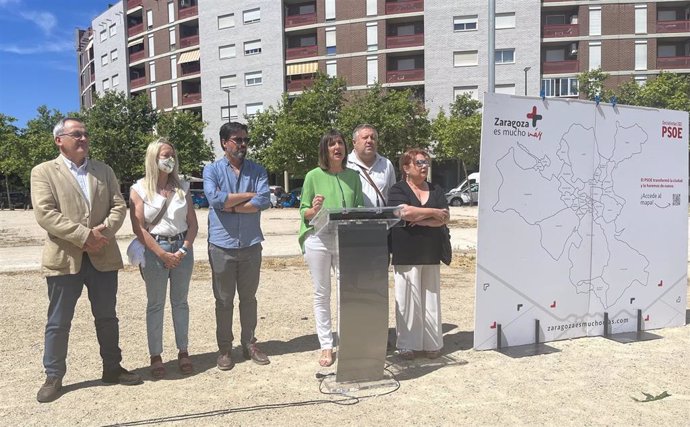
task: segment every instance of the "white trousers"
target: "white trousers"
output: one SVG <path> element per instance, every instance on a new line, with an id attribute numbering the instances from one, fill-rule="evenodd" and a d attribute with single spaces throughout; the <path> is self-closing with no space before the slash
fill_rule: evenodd
<path id="1" fill-rule="evenodd" d="M 333 339 L 331 315 L 331 269 L 335 272 L 337 278 L 338 270 L 335 234 L 322 233 L 318 235 L 310 234 L 304 242 L 304 257 L 309 269 L 313 284 L 314 296 L 314 313 L 317 333 L 321 349 L 333 349 Z"/>
<path id="2" fill-rule="evenodd" d="M 440 299 L 440 264 L 434 265 L 394 265 L 394 274 L 396 309 L 397 348 L 418 351 L 433 351 L 440 350 L 443 346 Z"/>

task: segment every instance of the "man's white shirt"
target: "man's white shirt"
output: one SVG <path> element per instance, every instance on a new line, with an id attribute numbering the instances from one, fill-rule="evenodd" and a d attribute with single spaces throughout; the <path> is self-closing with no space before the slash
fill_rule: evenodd
<path id="1" fill-rule="evenodd" d="M 377 153 L 375 162 L 370 168 L 359 159 L 353 150 L 348 156 L 347 163 L 347 167 L 359 173 L 362 186 L 363 196 L 365 207 L 386 206 L 389 191 L 396 181 L 394 168 L 391 162 L 386 158 Z M 368 173 L 386 200 L 381 200 L 376 191 L 371 185 L 365 175 L 363 169 Z"/>

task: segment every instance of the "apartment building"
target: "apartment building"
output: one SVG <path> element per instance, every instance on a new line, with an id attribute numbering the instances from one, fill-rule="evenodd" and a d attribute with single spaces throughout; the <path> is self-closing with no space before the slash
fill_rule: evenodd
<path id="1" fill-rule="evenodd" d="M 93 30 L 90 26 L 88 29 L 75 29 L 75 44 L 77 56 L 78 81 L 80 108 L 91 108 L 95 97 L 96 89 L 96 80 L 93 41 Z"/>
<path id="2" fill-rule="evenodd" d="M 123 3 L 119 2 L 97 17 L 92 23 L 93 33 L 93 46 L 95 75 L 99 77 L 95 82 L 96 92 L 102 94 L 107 90 L 112 90 L 128 92 L 128 65 L 126 60 L 127 50 L 124 34 L 126 30 Z"/>

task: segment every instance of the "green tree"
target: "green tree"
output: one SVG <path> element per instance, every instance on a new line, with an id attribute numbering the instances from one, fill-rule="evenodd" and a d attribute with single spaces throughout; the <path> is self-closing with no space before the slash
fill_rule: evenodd
<path id="1" fill-rule="evenodd" d="M 128 97 L 123 92 L 107 91 L 103 96 L 97 97 L 92 108 L 83 113 L 85 122 L 90 135 L 90 150 L 91 156 L 107 163 L 111 166 L 122 184 L 129 185 L 144 174 L 144 158 L 147 145 L 154 138 L 152 131 L 157 122 L 158 116 L 156 111 L 151 108 L 147 97 L 142 95 Z"/>
<path id="2" fill-rule="evenodd" d="M 285 95 L 276 107 L 272 107 L 248 119 L 248 124 L 252 140 L 250 156 L 255 159 L 270 171 L 279 172 L 287 169 L 293 174 L 301 176 L 318 165 L 318 144 L 321 136 L 334 127 L 344 101 L 345 82 L 341 79 L 329 77 L 323 74 L 318 74 L 312 87 L 305 89 L 301 96 L 290 98 Z"/>
<path id="3" fill-rule="evenodd" d="M 457 159 L 462 166 L 464 175 L 467 176 L 467 169 L 477 169 L 479 165 L 482 117 L 479 111 L 482 103 L 471 98 L 467 93 L 456 98 L 455 102 L 451 104 L 448 116 L 442 108 L 431 126 L 433 139 L 437 142 L 433 153 L 440 159 Z"/>
<path id="4" fill-rule="evenodd" d="M 610 98 L 614 95 L 614 91 L 610 89 L 605 88 L 605 81 L 609 76 L 609 74 L 602 71 L 601 68 L 596 69 L 580 73 L 578 76 L 579 91 L 580 95 L 584 95 L 587 100 L 595 100 L 596 95 L 600 95 L 601 102 L 608 102 Z"/>
<path id="5" fill-rule="evenodd" d="M 639 92 L 634 105 L 675 110 L 690 111 L 690 84 L 687 75 L 676 74 L 674 73 L 662 72 L 655 78 L 650 80 L 643 86 L 639 87 Z"/>
<path id="6" fill-rule="evenodd" d="M 6 197 L 7 205 L 12 209 L 12 205 L 10 199 L 10 190 L 9 181 L 10 175 L 18 175 L 22 170 L 26 160 L 21 152 L 21 148 L 19 144 L 19 129 L 13 124 L 17 119 L 0 113 L 0 172 L 4 177 L 5 189 L 5 193 L 2 197 Z"/>
<path id="7" fill-rule="evenodd" d="M 38 116 L 28 121 L 25 128 L 20 132 L 20 140 L 21 152 L 26 160 L 23 168 L 18 173 L 25 184 L 29 187 L 30 176 L 30 172 L 33 167 L 41 163 L 55 158 L 60 153 L 53 138 L 53 127 L 66 115 L 55 109 L 49 110 L 47 106 L 43 105 L 37 108 Z"/>
<path id="8" fill-rule="evenodd" d="M 343 108 L 338 120 L 338 128 L 348 136 L 357 125 L 367 123 L 375 127 L 379 135 L 378 151 L 384 156 L 396 163 L 396 159 L 408 148 L 427 148 L 430 142 L 431 128 L 427 112 L 422 101 L 418 99 L 410 89 L 386 89 L 377 84 L 366 91 L 353 97 Z"/>
<path id="9" fill-rule="evenodd" d="M 161 113 L 158 119 L 158 123 L 156 128 L 159 135 L 168 139 L 176 148 L 180 163 L 179 168 L 180 172 L 188 176 L 199 173 L 203 163 L 214 160 L 214 153 L 212 147 L 211 142 L 205 140 L 203 134 L 205 124 L 197 114 L 189 111 L 185 111 L 173 110 L 174 111 Z"/>

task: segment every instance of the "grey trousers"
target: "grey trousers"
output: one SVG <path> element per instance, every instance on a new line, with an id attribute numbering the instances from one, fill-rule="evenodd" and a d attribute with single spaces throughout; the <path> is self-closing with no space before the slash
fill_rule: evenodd
<path id="1" fill-rule="evenodd" d="M 262 256 L 262 244 L 257 244 L 246 248 L 236 249 L 225 249 L 209 243 L 209 258 L 212 274 L 212 283 L 215 300 L 216 328 L 216 335 L 219 352 L 224 353 L 231 351 L 234 336 L 232 331 L 234 300 L 235 292 L 239 293 L 239 309 L 241 329 L 241 344 L 246 345 L 255 341 L 254 335 L 257 324 L 257 307 L 256 292 L 258 288 Z"/>

